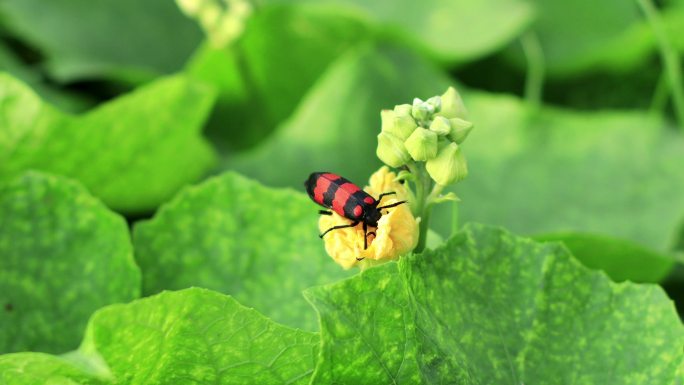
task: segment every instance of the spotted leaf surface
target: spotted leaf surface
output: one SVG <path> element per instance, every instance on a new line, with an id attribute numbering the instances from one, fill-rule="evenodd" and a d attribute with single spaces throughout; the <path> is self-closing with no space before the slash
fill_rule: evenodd
<path id="1" fill-rule="evenodd" d="M 177 384 L 181 383 L 214 384 L 307 384 L 312 371 L 318 342 L 318 334 L 291 329 L 277 324 L 252 309 L 245 308 L 229 296 L 203 289 L 193 288 L 177 292 L 166 292 L 125 305 L 113 305 L 97 312 L 91 320 L 81 350 L 85 352 L 97 352 L 110 369 L 117 382 L 131 384 Z"/>
<path id="2" fill-rule="evenodd" d="M 140 273 L 133 259 L 133 252 L 126 222 L 95 199 L 80 185 L 67 179 L 35 172 L 29 172 L 0 187 L 0 331 L 0 353 L 29 350 L 52 352 L 62 352 L 75 348 L 80 340 L 87 321 L 92 312 L 107 304 L 131 300 L 140 294 Z"/>
<path id="3" fill-rule="evenodd" d="M 102 385 L 110 383 L 102 378 L 81 369 L 66 360 L 59 357 L 43 353 L 38 353 L 26 352 L 0 355 L 0 381 L 5 385 L 61 384 L 76 385 Z"/>
<path id="4" fill-rule="evenodd" d="M 602 273 L 589 270 L 577 263 L 560 244 L 539 244 L 493 228 L 470 226 L 453 237 L 442 247 L 403 259 L 398 263 L 374 268 L 341 283 L 312 289 L 306 293 L 321 316 L 321 352 L 313 380 L 314 384 L 349 383 L 440 384 L 444 383 L 477 384 L 507 383 L 514 384 L 608 384 L 670 384 L 683 357 L 684 330 L 670 301 L 658 286 L 628 283 L 614 284 Z"/>
<path id="5" fill-rule="evenodd" d="M 178 289 L 194 286 L 204 287 L 230 294 L 243 303 L 253 307 L 279 322 L 312 330 L 317 329 L 315 316 L 301 294 L 302 290 L 313 285 L 328 283 L 349 275 L 337 266 L 325 253 L 317 228 L 318 208 L 305 194 L 286 189 L 271 189 L 233 173 L 228 173 L 185 190 L 169 203 L 161 208 L 153 219 L 136 225 L 134 232 L 136 255 L 144 273 L 143 282 L 144 293 L 150 294 L 165 289 Z M 306 171 L 302 171 L 302 182 L 306 177 Z"/>
<path id="6" fill-rule="evenodd" d="M 0 74 L 0 175 L 0 179 L 10 177 L 27 169 L 38 169 L 69 176 L 79 180 L 109 206 L 121 211 L 139 211 L 151 209 L 171 196 L 180 187 L 199 178 L 212 166 L 214 159 L 213 149 L 201 136 L 201 127 L 213 102 L 213 92 L 179 76 L 160 79 L 78 116 L 67 115 L 44 103 L 33 91 L 9 75 Z"/>

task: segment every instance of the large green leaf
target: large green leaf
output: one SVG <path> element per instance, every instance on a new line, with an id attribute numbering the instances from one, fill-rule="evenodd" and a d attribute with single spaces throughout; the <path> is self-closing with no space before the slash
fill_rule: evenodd
<path id="1" fill-rule="evenodd" d="M 660 119 L 640 112 L 611 112 L 581 113 L 543 107 L 536 115 L 520 100 L 510 97 L 471 93 L 465 102 L 477 127 L 463 147 L 472 173 L 455 190 L 462 199 L 459 215 L 465 220 L 496 224 L 523 234 L 575 231 L 596 233 L 631 240 L 658 251 L 667 251 L 674 245 L 678 228 L 684 215 L 684 174 L 681 167 L 684 162 L 684 137 L 666 128 Z M 450 216 L 438 211 L 434 223 L 444 234 L 451 222 Z"/>
<path id="2" fill-rule="evenodd" d="M 215 86 L 221 91 L 219 102 L 210 121 L 209 132 L 213 139 L 228 149 L 242 149 L 256 144 L 272 131 L 275 126 L 290 115 L 305 93 L 328 66 L 332 62 L 354 43 L 365 37 L 367 30 L 361 22 L 334 9 L 312 8 L 288 5 L 279 5 L 261 8 L 251 17 L 241 38 L 231 46 L 219 49 L 204 45 L 188 66 L 188 73 Z"/>
<path id="3" fill-rule="evenodd" d="M 400 39 L 415 42 L 442 61 L 464 61 L 478 58 L 494 51 L 515 37 L 532 21 L 534 14 L 533 6 L 529 2 L 522 0 L 464 0 L 458 1 L 440 0 L 418 1 L 402 1 L 380 0 L 375 1 L 353 0 L 306 0 L 316 6 L 325 5 L 355 13 L 362 19 L 374 26 L 384 34 L 397 34 Z"/>
<path id="4" fill-rule="evenodd" d="M 84 341 L 79 350 L 66 356 L 67 362 L 61 359 L 32 353 L 14 354 L 0 357 L 0 378 L 7 376 L 13 380 L 12 384 L 59 383 L 99 384 L 96 377 L 104 383 L 121 384 L 214 384 L 227 385 L 248 383 L 282 385 L 307 384 L 313 370 L 318 344 L 318 334 L 288 328 L 275 323 L 253 310 L 244 307 L 230 297 L 203 289 L 193 288 L 177 292 L 167 292 L 127 304 L 110 306 L 98 311 L 90 320 Z"/>
<path id="5" fill-rule="evenodd" d="M 203 289 L 194 288 L 176 292 L 167 292 L 126 305 L 113 305 L 97 312 L 90 322 L 81 350 L 85 352 L 96 351 L 108 365 L 114 377 L 133 384 L 173 384 L 182 381 L 194 383 L 239 384 L 249 383 L 270 384 L 306 384 L 312 371 L 318 342 L 318 334 L 291 329 L 277 324 L 252 309 L 245 308 L 230 297 Z"/>
<path id="6" fill-rule="evenodd" d="M 63 81 L 108 77 L 123 78 L 127 80 L 136 80 L 179 70 L 200 41 L 202 35 L 198 27 L 183 15 L 172 0 L 54 0 L 50 1 L 32 0 L 5 0 L 0 3 L 0 10 L 5 16 L 7 27 L 19 37 L 38 48 L 45 56 L 47 68 L 53 76 Z"/>
<path id="7" fill-rule="evenodd" d="M 331 282 L 348 275 L 325 254 L 322 242 L 318 237 L 317 218 L 317 207 L 305 194 L 287 190 L 273 190 L 233 173 L 229 173 L 185 190 L 171 202 L 163 206 L 152 220 L 138 223 L 134 230 L 134 242 L 137 258 L 142 268 L 144 293 L 154 293 L 164 289 L 178 289 L 193 286 L 200 286 L 227 293 L 279 322 L 311 330 L 316 330 L 316 319 L 301 294 L 302 290 L 313 285 Z"/>
<path id="8" fill-rule="evenodd" d="M 88 194 L 82 186 L 64 178 L 33 172 L 29 172 L 0 187 L 0 295 L 0 352 L 29 350 L 60 352 L 75 348 L 82 335 L 87 320 L 91 313 L 104 305 L 136 298 L 140 292 L 140 272 L 135 264 L 126 222 Z"/>
<path id="9" fill-rule="evenodd" d="M 200 130 L 213 101 L 213 92 L 182 77 L 171 77 L 159 80 L 78 116 L 67 115 L 47 104 L 23 84 L 5 73 L 0 75 L 0 179 L 10 177 L 26 169 L 39 169 L 69 176 L 79 180 L 110 207 L 125 211 L 150 210 L 174 194 L 180 187 L 201 177 L 214 163 L 213 150 L 201 135 Z"/>
<path id="10" fill-rule="evenodd" d="M 310 290 L 306 293 L 320 314 L 322 345 L 313 383 L 374 384 L 378 383 L 411 384 L 455 383 L 464 384 L 671 384 L 683 356 L 684 330 L 671 302 L 659 286 L 612 282 L 602 273 L 588 270 L 580 265 L 559 245 L 535 243 L 496 229 L 472 226 L 450 239 L 442 248 L 405 258 L 398 263 L 374 268 L 343 282 Z"/>
<path id="11" fill-rule="evenodd" d="M 287 121 L 267 140 L 253 150 L 228 159 L 225 165 L 272 185 L 301 188 L 301 183 L 311 171 L 327 170 L 339 173 L 359 184 L 363 184 L 380 163 L 375 156 L 376 137 L 380 130 L 380 110 L 411 100 L 415 97 L 427 97 L 442 92 L 448 85 L 447 78 L 428 63 L 405 50 L 384 46 L 363 46 L 349 52 L 334 63 L 309 92 L 292 117 Z M 263 167 L 270 163 L 275 167 Z"/>
<path id="12" fill-rule="evenodd" d="M 657 283 L 662 281 L 672 269 L 676 261 L 673 256 L 661 254 L 630 241 L 611 237 L 593 234 L 569 232 L 538 235 L 533 238 L 539 241 L 560 241 L 564 243 L 576 258 L 588 267 L 605 271 L 613 280 L 617 281 L 632 280 L 630 281 Z"/>
<path id="13" fill-rule="evenodd" d="M 589 0 L 570 1 L 536 0 L 535 5 L 537 18 L 532 27 L 542 48 L 547 74 L 561 76 L 572 73 L 602 70 L 625 70 L 643 64 L 648 56 L 654 49 L 654 40 L 649 27 L 643 20 L 636 1 L 610 0 L 596 2 Z M 515 55 L 518 63 L 526 65 L 521 51 L 517 49 L 508 52 Z"/>
<path id="14" fill-rule="evenodd" d="M 41 353 L 26 352 L 0 355 L 0 380 L 3 385 L 65 384 L 70 385 L 101 385 L 107 383 L 105 380 L 87 372 L 82 370 L 63 358 Z"/>

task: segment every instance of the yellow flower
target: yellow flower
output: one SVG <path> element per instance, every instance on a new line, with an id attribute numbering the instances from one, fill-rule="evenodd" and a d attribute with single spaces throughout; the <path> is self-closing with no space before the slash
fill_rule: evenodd
<path id="1" fill-rule="evenodd" d="M 367 237 L 368 247 L 364 251 L 364 233 L 362 223 L 354 227 L 334 230 L 324 236 L 324 240 L 326 251 L 338 264 L 347 269 L 357 265 L 363 269 L 387 261 L 396 259 L 414 249 L 418 241 L 419 230 L 417 221 L 412 214 L 408 204 L 402 204 L 382 211 L 382 215 L 376 227 L 369 227 L 368 232 L 374 232 L 375 236 L 371 234 Z M 371 176 L 370 183 L 364 190 L 377 199 L 381 193 L 396 192 L 396 195 L 385 196 L 379 206 L 389 205 L 402 200 L 409 200 L 413 198 L 411 192 L 402 184 L 395 181 L 397 175 L 384 166 Z M 342 217 L 333 212 L 333 215 L 321 215 L 319 222 L 321 233 L 334 226 L 349 224 L 350 220 Z"/>

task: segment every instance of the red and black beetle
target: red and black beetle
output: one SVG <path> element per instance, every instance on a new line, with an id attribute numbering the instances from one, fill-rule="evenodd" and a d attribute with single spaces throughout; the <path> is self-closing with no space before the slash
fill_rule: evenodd
<path id="1" fill-rule="evenodd" d="M 348 180 L 336 174 L 327 172 L 313 172 L 304 183 L 308 194 L 314 202 L 352 221 L 350 224 L 331 227 L 318 236 L 322 237 L 332 230 L 351 227 L 363 222 L 364 238 L 364 249 L 367 249 L 367 236 L 374 233 L 367 233 L 367 227 L 378 227 L 378 221 L 382 215 L 380 210 L 397 206 L 407 201 L 401 201 L 385 206 L 378 206 L 384 196 L 395 194 L 395 192 L 382 193 L 377 200 Z M 331 215 L 330 211 L 321 209 L 320 214 Z"/>

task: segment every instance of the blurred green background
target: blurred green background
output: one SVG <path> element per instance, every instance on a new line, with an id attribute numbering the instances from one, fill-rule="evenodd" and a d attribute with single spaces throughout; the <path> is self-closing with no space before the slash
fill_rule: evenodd
<path id="1" fill-rule="evenodd" d="M 1 0 L 0 13 L 0 182 L 31 168 L 76 178 L 109 207 L 125 215 L 131 223 L 148 216 L 185 186 L 230 169 L 268 185 L 298 189 L 309 172 L 329 169 L 361 184 L 381 165 L 375 156 L 375 138 L 380 128 L 380 109 L 442 93 L 451 84 L 461 91 L 476 127 L 464 149 L 471 175 L 457 187 L 459 224 L 472 221 L 503 226 L 517 233 L 547 240 L 563 240 L 587 266 L 604 269 L 615 279 L 663 283 L 673 298 L 684 296 L 683 276 L 677 266 L 684 244 L 684 99 L 680 60 L 684 52 L 684 1 L 577 1 L 525 0 L 331 1 L 153 0 Z M 445 237 L 453 231 L 453 210 L 445 207 L 433 219 L 433 230 Z"/>

